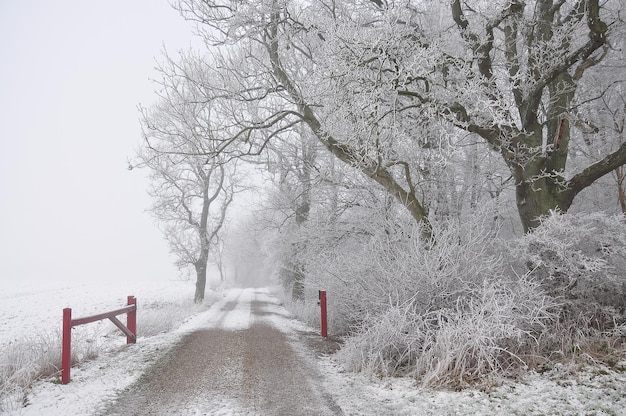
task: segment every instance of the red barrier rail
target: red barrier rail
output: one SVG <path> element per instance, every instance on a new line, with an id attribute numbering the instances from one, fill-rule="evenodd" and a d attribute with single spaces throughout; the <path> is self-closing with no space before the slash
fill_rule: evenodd
<path id="1" fill-rule="evenodd" d="M 71 331 L 72 327 L 89 323 L 100 320 L 107 319 L 111 320 L 127 337 L 127 344 L 136 343 L 136 298 L 133 296 L 127 296 L 127 306 L 123 308 L 108 312 L 91 316 L 75 319 L 71 319 L 71 308 L 67 308 L 63 309 L 63 323 L 62 346 L 62 371 L 61 380 L 62 384 L 68 384 L 70 380 L 71 354 Z M 121 314 L 127 314 L 127 324 L 126 326 L 115 317 Z"/>

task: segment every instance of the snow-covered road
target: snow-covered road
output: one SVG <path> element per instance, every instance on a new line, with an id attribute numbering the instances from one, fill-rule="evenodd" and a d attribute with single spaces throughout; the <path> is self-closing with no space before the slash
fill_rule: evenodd
<path id="1" fill-rule="evenodd" d="M 276 306 L 276 300 L 263 291 L 245 289 L 230 292 L 225 300 L 212 310 L 203 325 L 184 337 L 180 343 L 154 365 L 111 406 L 101 411 L 102 415 L 275 415 L 333 415 L 342 413 L 329 397 L 309 374 L 316 369 L 307 359 L 292 348 L 287 336 L 271 323 L 284 312 Z"/>

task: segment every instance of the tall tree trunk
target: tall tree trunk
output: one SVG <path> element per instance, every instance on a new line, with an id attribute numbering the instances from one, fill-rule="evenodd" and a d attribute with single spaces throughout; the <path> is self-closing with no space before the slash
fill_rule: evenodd
<path id="1" fill-rule="evenodd" d="M 195 304 L 203 301 L 205 292 L 210 239 L 208 232 L 208 222 L 210 207 L 212 203 L 222 191 L 224 179 L 224 172 L 222 167 L 220 167 L 220 183 L 214 192 L 212 196 L 209 195 L 211 183 L 211 176 L 215 172 L 211 171 L 205 172 L 199 167 L 197 171 L 198 175 L 202 178 L 204 186 L 203 189 L 203 195 L 202 210 L 200 216 L 200 222 L 197 230 L 200 243 L 200 252 L 198 258 L 194 264 L 197 273 L 196 288 L 194 299 Z"/>
<path id="2" fill-rule="evenodd" d="M 204 300 L 206 284 L 207 270 L 207 262 L 198 261 L 195 265 L 195 268 L 197 277 L 196 282 L 196 286 L 194 298 L 194 303 L 200 303 Z"/>
<path id="3" fill-rule="evenodd" d="M 624 171 L 624 167 L 620 166 L 615 170 L 617 178 L 618 192 L 618 197 L 621 209 L 624 216 L 626 217 L 626 194 L 625 189 L 626 183 L 624 180 L 625 176 Z"/>
<path id="4" fill-rule="evenodd" d="M 305 270 L 301 260 L 300 259 L 296 259 L 293 264 L 294 269 L 291 271 L 293 280 L 292 291 L 292 300 L 304 300 L 305 296 Z"/>
<path id="5" fill-rule="evenodd" d="M 301 228 L 308 220 L 311 208 L 311 168 L 315 158 L 315 145 L 312 139 L 304 132 L 302 134 L 302 166 L 297 172 L 298 181 L 302 187 L 302 191 L 298 198 L 295 213 L 296 228 Z M 292 300 L 304 300 L 305 294 L 305 284 L 306 272 L 303 257 L 306 247 L 306 243 L 297 241 L 294 245 L 293 261 L 291 263 L 293 277 L 292 296 Z"/>

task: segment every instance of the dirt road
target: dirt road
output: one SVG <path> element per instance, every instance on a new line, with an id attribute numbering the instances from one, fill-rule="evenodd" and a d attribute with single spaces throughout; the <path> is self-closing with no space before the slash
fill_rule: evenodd
<path id="1" fill-rule="evenodd" d="M 330 395 L 323 391 L 312 356 L 299 340 L 296 333 L 287 329 L 285 312 L 267 292 L 245 289 L 230 293 L 228 298 L 209 316 L 205 328 L 191 332 L 161 360 L 151 368 L 112 405 L 101 415 L 261 415 L 265 416 L 330 415 L 339 415 L 343 414 Z"/>

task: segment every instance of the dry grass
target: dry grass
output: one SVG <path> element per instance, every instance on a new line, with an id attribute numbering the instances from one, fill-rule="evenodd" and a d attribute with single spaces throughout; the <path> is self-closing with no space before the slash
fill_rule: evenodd
<path id="1" fill-rule="evenodd" d="M 43 332 L 18 339 L 7 346 L 2 352 L 0 360 L 0 411 L 18 408 L 25 403 L 28 391 L 34 382 L 41 379 L 53 377 L 57 383 L 60 379 L 61 365 L 61 332 Z M 72 338 L 72 352 L 71 361 L 73 365 L 96 358 L 100 353 L 101 345 L 96 331 L 81 331 Z"/>

